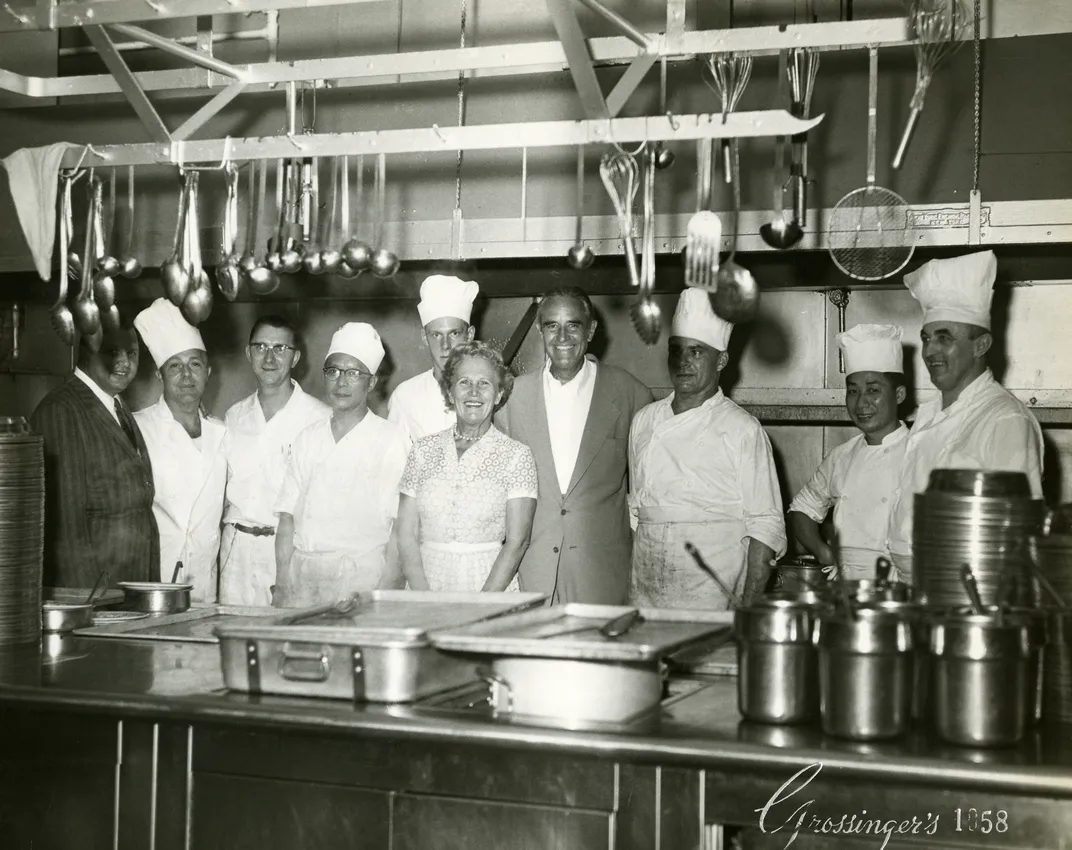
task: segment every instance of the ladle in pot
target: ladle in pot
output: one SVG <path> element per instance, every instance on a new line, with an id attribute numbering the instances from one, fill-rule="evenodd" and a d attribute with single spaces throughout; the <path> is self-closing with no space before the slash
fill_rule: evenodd
<path id="1" fill-rule="evenodd" d="M 106 586 L 108 574 L 109 574 L 107 569 L 101 571 L 88 596 L 85 604 L 92 605 L 99 589 L 102 593 Z"/>
<path id="2" fill-rule="evenodd" d="M 985 608 L 981 599 L 975 577 L 970 565 L 964 564 L 961 569 L 960 574 L 961 580 L 967 594 L 974 614 L 979 615 L 985 615 Z"/>
<path id="3" fill-rule="evenodd" d="M 684 545 L 686 552 L 691 556 L 698 566 L 712 578 L 721 591 L 726 597 L 733 609 L 739 609 L 744 607 L 742 599 L 732 590 L 729 587 L 713 568 L 709 566 L 700 554 L 697 548 L 690 542 L 686 542 Z"/>

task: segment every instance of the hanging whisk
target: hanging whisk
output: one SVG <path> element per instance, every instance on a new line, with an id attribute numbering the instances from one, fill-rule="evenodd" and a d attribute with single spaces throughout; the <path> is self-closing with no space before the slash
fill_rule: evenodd
<path id="1" fill-rule="evenodd" d="M 925 98 L 935 72 L 944 60 L 955 52 L 961 46 L 973 20 L 965 0 L 911 0 L 909 14 L 916 38 L 915 47 L 917 70 L 915 87 L 910 104 L 910 114 L 892 164 L 894 169 L 899 169 L 924 104 Z"/>
<path id="2" fill-rule="evenodd" d="M 724 123 L 729 113 L 735 110 L 750 79 L 753 63 L 753 56 L 731 53 L 707 55 L 703 66 L 707 73 L 702 74 L 705 82 L 720 98 L 722 115 Z M 732 169 L 730 140 L 722 139 L 721 145 L 724 179 L 727 184 L 732 182 Z"/>

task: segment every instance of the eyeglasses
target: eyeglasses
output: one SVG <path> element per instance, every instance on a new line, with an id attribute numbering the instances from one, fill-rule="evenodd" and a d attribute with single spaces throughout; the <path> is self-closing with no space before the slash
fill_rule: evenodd
<path id="1" fill-rule="evenodd" d="M 323 370 L 324 377 L 329 380 L 334 381 L 339 379 L 344 376 L 351 383 L 355 383 L 359 380 L 372 377 L 371 373 L 366 372 L 358 369 L 340 369 L 336 367 L 325 367 Z"/>
<path id="2" fill-rule="evenodd" d="M 270 350 L 277 356 L 281 357 L 290 351 L 297 351 L 295 347 L 285 344 L 280 343 L 272 344 L 261 342 L 254 342 L 249 344 L 250 350 L 258 355 L 263 356 Z"/>

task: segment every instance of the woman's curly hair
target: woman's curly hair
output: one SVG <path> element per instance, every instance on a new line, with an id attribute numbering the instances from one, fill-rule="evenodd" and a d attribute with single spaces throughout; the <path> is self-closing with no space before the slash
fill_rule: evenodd
<path id="1" fill-rule="evenodd" d="M 491 364 L 498 375 L 498 385 L 503 394 L 502 398 L 496 409 L 505 404 L 513 388 L 514 376 L 505 364 L 499 351 L 483 342 L 473 341 L 458 345 L 449 353 L 438 382 L 445 401 L 448 406 L 453 406 L 450 390 L 454 382 L 456 370 L 463 359 L 469 357 L 482 359 Z"/>

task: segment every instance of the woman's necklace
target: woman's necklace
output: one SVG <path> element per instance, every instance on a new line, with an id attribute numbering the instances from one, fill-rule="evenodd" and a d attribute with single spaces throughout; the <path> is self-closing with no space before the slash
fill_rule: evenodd
<path id="1" fill-rule="evenodd" d="M 466 443 L 473 443 L 479 440 L 483 435 L 483 433 L 473 436 L 466 436 L 460 433 L 460 432 L 456 423 L 453 427 L 453 436 L 456 441 L 460 441 Z"/>

